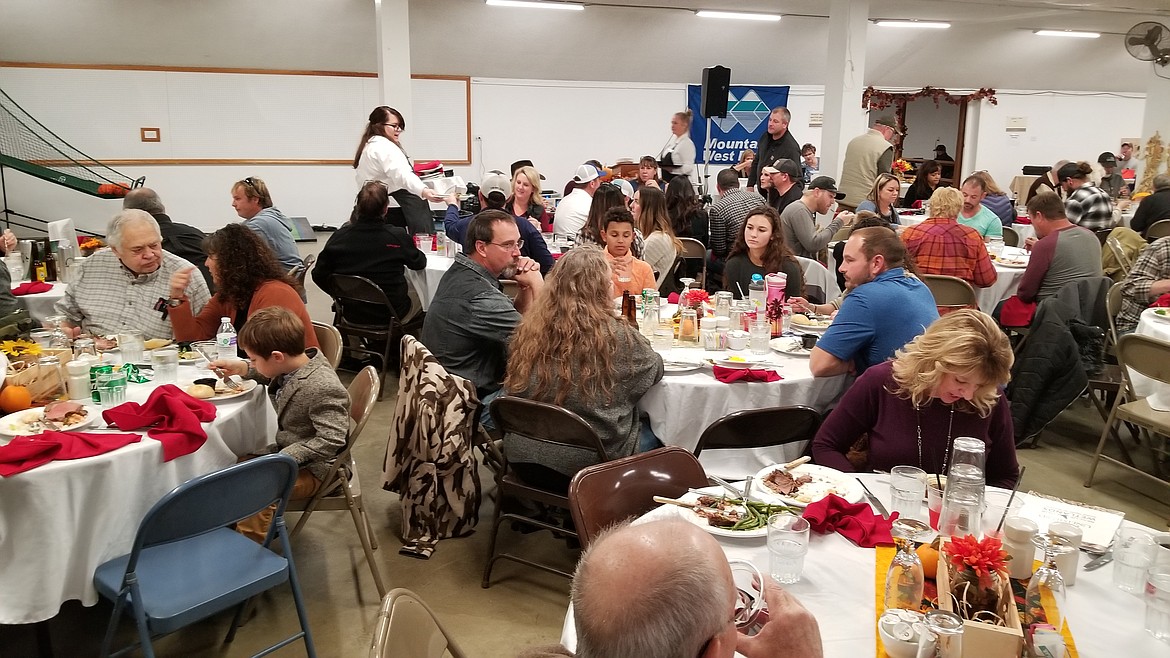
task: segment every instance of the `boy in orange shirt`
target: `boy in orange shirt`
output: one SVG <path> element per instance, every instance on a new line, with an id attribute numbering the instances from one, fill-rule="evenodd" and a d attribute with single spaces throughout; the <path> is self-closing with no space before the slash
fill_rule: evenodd
<path id="1" fill-rule="evenodd" d="M 606 249 L 606 255 L 611 267 L 611 275 L 613 282 L 614 297 L 620 297 L 625 290 L 639 296 L 644 288 L 656 289 L 654 271 L 646 262 L 634 257 L 630 249 L 634 239 L 633 217 L 630 211 L 623 207 L 615 207 L 606 211 L 603 217 L 603 239 Z"/>

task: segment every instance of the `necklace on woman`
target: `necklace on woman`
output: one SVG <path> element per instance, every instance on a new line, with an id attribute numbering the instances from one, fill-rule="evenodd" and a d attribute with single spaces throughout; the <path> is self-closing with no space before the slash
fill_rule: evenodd
<path id="1" fill-rule="evenodd" d="M 945 473 L 946 469 L 952 442 L 952 435 L 954 412 L 953 404 L 950 409 L 947 435 L 945 445 L 945 450 L 941 467 L 937 474 Z M 923 461 L 923 442 L 921 420 L 921 409 L 916 406 L 916 418 L 918 461 L 918 466 L 928 473 Z"/>

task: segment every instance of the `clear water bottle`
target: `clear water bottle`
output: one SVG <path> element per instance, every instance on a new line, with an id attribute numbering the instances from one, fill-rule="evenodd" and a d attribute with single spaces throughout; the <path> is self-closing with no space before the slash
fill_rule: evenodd
<path id="1" fill-rule="evenodd" d="M 225 316 L 221 318 L 221 323 L 216 333 L 217 355 L 219 360 L 228 360 L 237 358 L 237 334 L 236 330 L 232 324 L 230 318 Z"/>
<path id="2" fill-rule="evenodd" d="M 762 276 L 758 274 L 753 274 L 749 287 L 748 296 L 755 310 L 759 313 L 763 312 L 766 308 L 767 296 L 767 290 L 766 285 Z"/>

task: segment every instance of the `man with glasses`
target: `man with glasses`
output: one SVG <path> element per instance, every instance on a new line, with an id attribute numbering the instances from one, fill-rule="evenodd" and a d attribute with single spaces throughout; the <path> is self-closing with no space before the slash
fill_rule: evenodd
<path id="1" fill-rule="evenodd" d="M 257 177 L 249 177 L 235 183 L 232 188 L 232 206 L 248 228 L 259 234 L 272 249 L 278 260 L 287 271 L 302 264 L 292 233 L 292 222 L 279 210 L 274 207 L 270 193 L 264 181 Z"/>
<path id="2" fill-rule="evenodd" d="M 711 658 L 729 658 L 737 653 L 747 658 L 818 658 L 824 654 L 817 619 L 794 597 L 765 575 L 762 582 L 768 618 L 754 637 L 738 632 L 737 590 L 727 558 L 714 537 L 682 519 L 665 519 L 611 529 L 593 541 L 578 564 L 571 591 L 578 656 L 667 656 Z M 555 655 L 559 647 L 527 655 Z"/>
<path id="3" fill-rule="evenodd" d="M 507 344 L 521 317 L 535 298 L 543 284 L 538 263 L 520 255 L 524 244 L 514 218 L 506 212 L 488 209 L 477 214 L 467 227 L 463 253 L 455 255 L 455 261 L 441 279 L 425 319 L 420 338 L 423 343 L 449 372 L 469 380 L 476 386 L 478 396 L 484 407 L 485 426 L 491 427 L 486 411 L 490 400 L 499 392 L 506 364 Z M 519 285 L 519 293 L 513 303 L 501 290 L 500 278 L 513 280 Z"/>
<path id="4" fill-rule="evenodd" d="M 525 219 L 514 216 L 523 243 L 521 254 L 539 263 L 541 274 L 547 274 L 555 262 L 539 229 Z M 511 193 L 511 181 L 501 172 L 493 171 L 481 181 L 478 194 L 481 207 L 486 209 L 506 211 L 508 197 Z M 448 205 L 444 220 L 444 229 L 447 237 L 460 244 L 464 241 L 466 230 L 473 217 L 469 214 L 461 212 L 457 195 L 453 193 L 446 196 L 444 200 Z"/>

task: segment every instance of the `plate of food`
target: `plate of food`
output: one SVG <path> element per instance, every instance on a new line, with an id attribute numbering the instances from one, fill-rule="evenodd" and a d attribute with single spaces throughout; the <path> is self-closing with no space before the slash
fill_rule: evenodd
<path id="1" fill-rule="evenodd" d="M 678 512 L 683 518 L 716 536 L 732 538 L 759 538 L 767 536 L 767 519 L 771 514 L 792 509 L 786 506 L 754 501 L 745 504 L 743 499 L 728 497 L 725 490 L 720 487 L 709 487 L 690 492 L 670 504 L 678 505 Z"/>
<path id="2" fill-rule="evenodd" d="M 803 357 L 809 357 L 811 351 L 804 348 L 800 337 L 794 337 L 784 336 L 776 338 L 770 340 L 769 345 L 774 351 L 792 356 Z"/>
<path id="3" fill-rule="evenodd" d="M 800 331 L 816 333 L 824 333 L 831 324 L 833 320 L 828 316 L 823 316 L 812 314 L 796 313 L 791 316 L 790 323 L 791 328 L 795 331 Z"/>
<path id="4" fill-rule="evenodd" d="M 744 369 L 766 367 L 774 367 L 774 364 L 769 363 L 766 358 L 756 355 L 747 357 L 741 356 L 733 356 L 725 358 L 711 359 L 712 363 L 726 368 L 739 369 Z"/>
<path id="5" fill-rule="evenodd" d="M 993 258 L 995 264 L 1005 267 L 1014 269 L 1017 268 L 1021 269 L 1027 267 L 1029 261 L 1028 257 L 1014 256 L 1005 257 L 1002 256 Z"/>
<path id="6" fill-rule="evenodd" d="M 830 494 L 836 494 L 851 503 L 859 502 L 865 493 L 856 477 L 828 467 L 807 463 L 790 469 L 786 472 L 778 465 L 766 467 L 756 474 L 755 481 L 760 485 L 753 488 L 753 492 L 758 492 L 761 500 L 802 507 L 822 499 Z"/>
<path id="7" fill-rule="evenodd" d="M 196 380 L 184 390 L 194 398 L 215 401 L 231 400 L 251 392 L 257 385 L 256 380 L 246 379 L 234 375 L 230 378 L 241 386 L 238 390 L 230 387 L 222 380 L 211 378 L 205 378 Z"/>
<path id="8" fill-rule="evenodd" d="M 1153 308 L 1151 314 L 1153 318 L 1166 322 L 1170 322 L 1170 308 Z"/>
<path id="9" fill-rule="evenodd" d="M 673 360 L 663 359 L 664 371 L 667 374 L 689 373 L 703 368 L 705 364 L 699 361 L 679 360 Z"/>
<path id="10" fill-rule="evenodd" d="M 10 437 L 39 434 L 44 431 L 69 431 L 85 428 L 101 417 L 101 408 L 70 401 L 51 402 L 43 408 L 34 408 L 16 412 L 0 418 L 0 435 Z"/>

